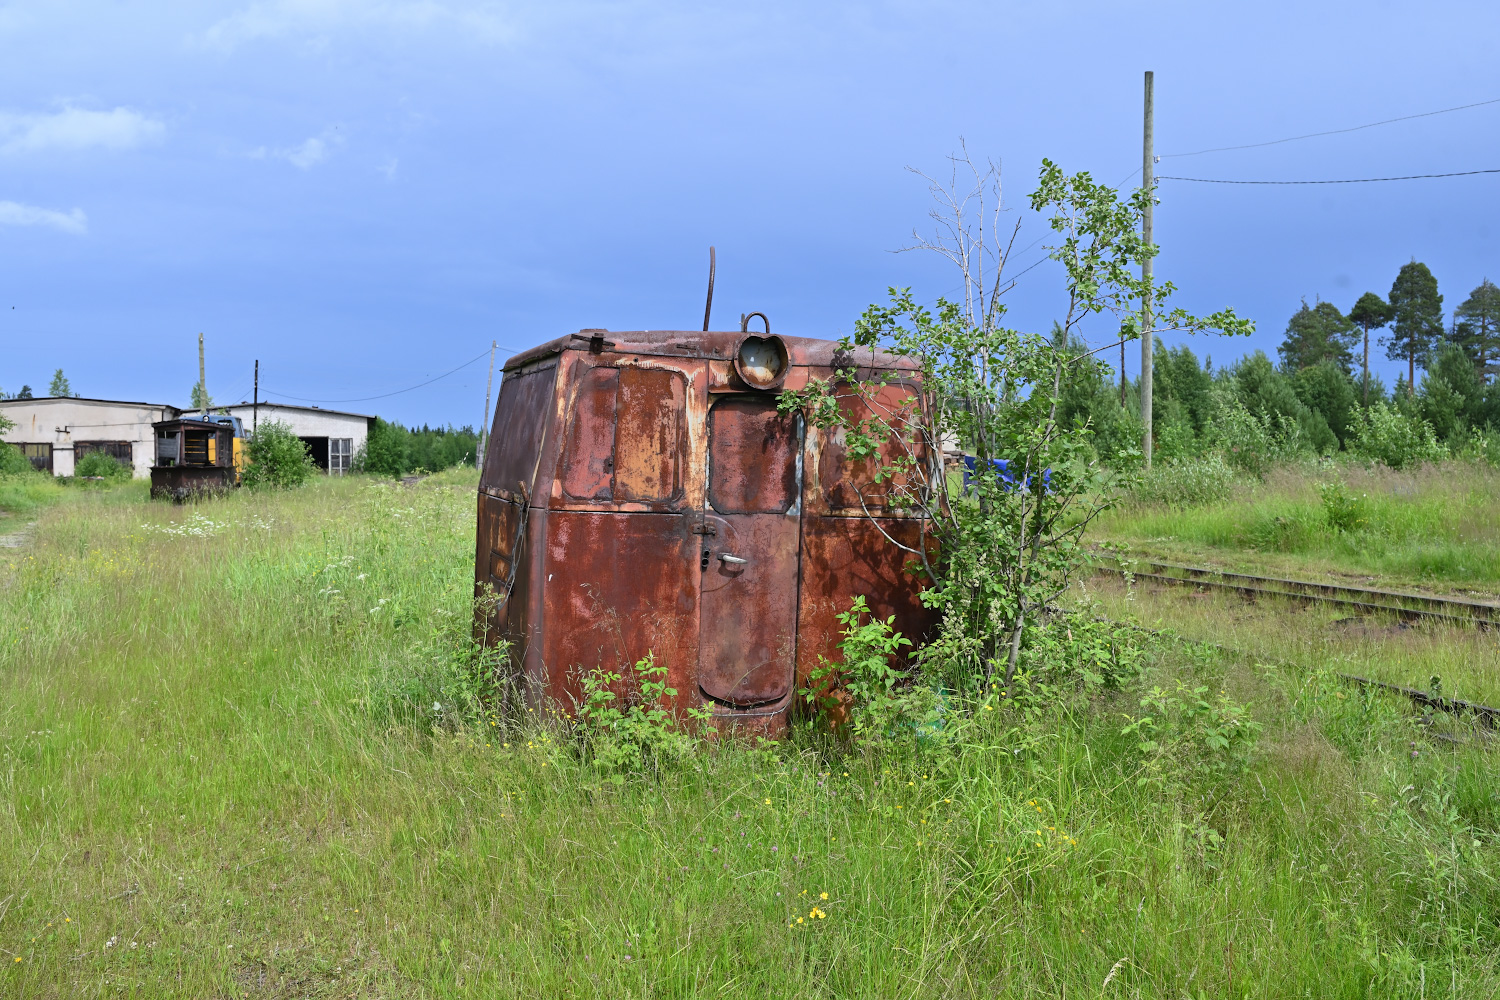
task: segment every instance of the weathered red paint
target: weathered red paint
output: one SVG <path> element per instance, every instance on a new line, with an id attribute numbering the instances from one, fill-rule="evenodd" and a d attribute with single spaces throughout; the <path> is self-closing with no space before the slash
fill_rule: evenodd
<path id="1" fill-rule="evenodd" d="M 871 482 L 875 463 L 848 461 L 840 435 L 804 425 L 801 415 L 777 412 L 776 392 L 841 372 L 912 374 L 909 364 L 879 352 L 844 358 L 830 340 L 751 336 L 752 366 L 738 356 L 747 333 L 654 332 L 625 333 L 588 330 L 514 356 L 506 366 L 479 491 L 475 587 L 493 593 L 475 622 L 484 640 L 509 639 L 512 659 L 533 700 L 551 700 L 572 711 L 586 671 L 622 669 L 650 654 L 667 667 L 679 708 L 710 706 L 716 718 L 774 732 L 784 728 L 795 698 L 821 657 L 837 657 L 838 615 L 862 594 L 878 616 L 896 615 L 897 627 L 915 640 L 929 631 L 934 620 L 918 599 L 919 581 L 887 534 L 913 547 L 921 544 L 920 522 L 884 508 L 886 487 Z M 872 411 L 890 419 L 913 398 L 899 383 L 881 389 Z M 759 389 L 744 379 L 746 370 L 771 388 Z"/>

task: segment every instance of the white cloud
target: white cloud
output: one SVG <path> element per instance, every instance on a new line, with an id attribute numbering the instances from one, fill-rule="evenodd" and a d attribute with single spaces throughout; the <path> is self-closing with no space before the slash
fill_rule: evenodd
<path id="1" fill-rule="evenodd" d="M 405 31 L 430 28 L 458 29 L 482 41 L 499 41 L 513 37 L 515 29 L 510 18 L 502 14 L 500 4 L 485 0 L 311 0 L 257 0 L 212 25 L 197 38 L 200 44 L 227 51 L 256 40 L 296 38 L 322 43 L 333 33 L 362 28 L 395 29 Z"/>
<path id="2" fill-rule="evenodd" d="M 278 148 L 258 147 L 249 153 L 250 157 L 256 159 L 278 159 L 283 160 L 302 170 L 307 170 L 325 161 L 331 153 L 332 149 L 343 142 L 343 138 L 335 127 L 324 131 L 321 135 L 310 137 L 298 145 Z"/>
<path id="3" fill-rule="evenodd" d="M 62 111 L 48 114 L 19 114 L 0 112 L 0 150 L 9 153 L 32 152 L 50 149 L 79 150 L 94 147 L 117 150 L 128 149 L 160 138 L 166 127 L 161 121 L 124 107 L 118 107 L 109 111 L 96 111 L 66 106 Z"/>
<path id="4" fill-rule="evenodd" d="M 33 226 L 49 226 L 64 232 L 81 235 L 87 231 L 87 221 L 85 213 L 77 207 L 68 212 L 64 212 L 32 206 L 10 201 L 0 201 L 0 225 Z"/>

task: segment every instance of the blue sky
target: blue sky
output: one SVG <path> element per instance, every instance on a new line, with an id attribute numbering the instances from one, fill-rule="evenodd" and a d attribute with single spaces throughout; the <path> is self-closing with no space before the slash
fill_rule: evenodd
<path id="1" fill-rule="evenodd" d="M 1017 270 L 1035 261 L 1042 225 L 1024 206 L 1043 155 L 1112 183 L 1129 181 L 1140 164 L 1141 70 L 1156 71 L 1158 152 L 1169 154 L 1263 141 L 1500 98 L 1500 6 L 1492 3 L 921 3 L 468 3 L 457 0 L 274 0 L 162 4 L 52 2 L 0 5 L 0 387 L 43 389 L 58 366 L 82 395 L 185 403 L 196 374 L 196 334 L 206 334 L 209 388 L 219 402 L 247 398 L 256 357 L 266 393 L 418 423 L 478 423 L 484 403 L 484 361 L 419 390 L 368 400 L 442 374 L 498 343 L 512 351 L 582 327 L 695 329 L 701 324 L 708 244 L 718 246 L 715 327 L 733 327 L 741 311 L 767 311 L 777 333 L 838 337 L 889 284 L 910 285 L 925 299 L 953 289 L 955 278 L 939 261 L 893 253 L 926 218 L 928 191 L 905 167 L 938 171 L 963 136 L 971 152 L 1002 162 L 1006 202 L 1023 221 Z M 1251 342 L 1194 337 L 1193 347 L 1222 363 L 1256 346 L 1272 353 L 1300 299 L 1322 297 L 1346 309 L 1363 290 L 1387 292 L 1399 266 L 1414 256 L 1433 267 L 1450 310 L 1486 275 L 1500 280 L 1500 175 L 1384 184 L 1256 188 L 1162 182 L 1157 273 L 1179 285 L 1178 303 L 1204 313 L 1230 304 L 1260 326 Z M 1500 103 L 1341 135 L 1234 152 L 1162 159 L 1160 173 L 1219 178 L 1320 179 L 1500 168 Z M 1028 271 L 1009 298 L 1013 325 L 1044 330 L 1062 306 L 1059 276 L 1050 264 Z M 1388 384 L 1401 367 L 1379 356 Z"/>

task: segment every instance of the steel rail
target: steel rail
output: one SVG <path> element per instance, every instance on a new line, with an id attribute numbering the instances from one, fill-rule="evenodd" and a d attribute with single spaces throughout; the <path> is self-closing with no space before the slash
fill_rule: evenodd
<path id="1" fill-rule="evenodd" d="M 1500 709 L 1482 704 L 1455 698 L 1446 698 L 1438 694 L 1393 683 L 1336 671 L 1335 676 L 1347 683 L 1402 695 L 1417 704 L 1459 716 L 1471 712 L 1486 729 L 1500 729 Z M 1238 656 L 1254 655 L 1219 643 L 1209 642 L 1209 646 L 1222 652 Z M 1162 635 L 1160 630 L 1136 624 L 1136 629 L 1155 636 Z"/>
<path id="2" fill-rule="evenodd" d="M 1500 606 L 1479 602 L 1386 590 L 1244 574 L 1149 560 L 1142 560 L 1152 571 L 1133 571 L 1122 567 L 1096 563 L 1096 570 L 1159 582 L 1231 590 L 1248 595 L 1277 597 L 1338 605 L 1368 612 L 1391 614 L 1409 620 L 1425 619 L 1487 627 L 1500 626 Z M 1406 606 L 1392 601 L 1423 605 L 1419 607 Z"/>

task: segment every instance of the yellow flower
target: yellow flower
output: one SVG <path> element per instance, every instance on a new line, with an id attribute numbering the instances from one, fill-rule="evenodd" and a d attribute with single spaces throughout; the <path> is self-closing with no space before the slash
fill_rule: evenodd
<path id="1" fill-rule="evenodd" d="M 829 897 L 827 892 L 820 893 L 820 899 L 821 899 L 826 901 Z"/>
<path id="2" fill-rule="evenodd" d="M 804 922 L 804 918 L 800 917 L 799 916 L 796 920 L 797 924 L 802 924 Z"/>
<path id="3" fill-rule="evenodd" d="M 764 804 L 769 805 L 771 804 L 771 799 L 769 798 L 765 798 L 764 800 Z"/>

